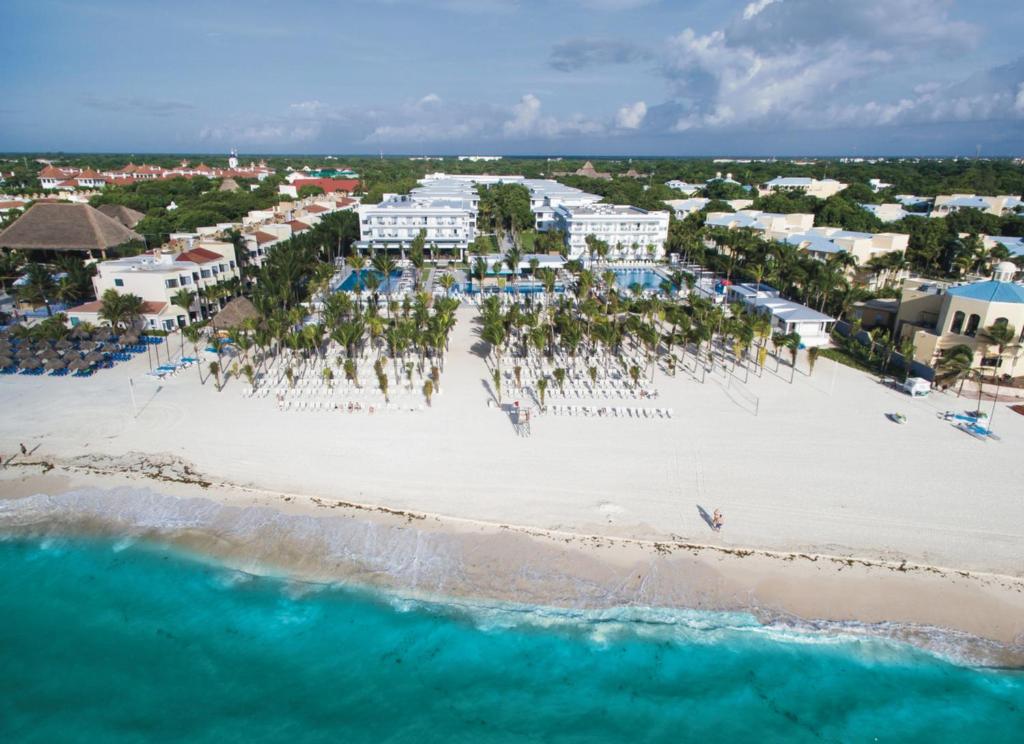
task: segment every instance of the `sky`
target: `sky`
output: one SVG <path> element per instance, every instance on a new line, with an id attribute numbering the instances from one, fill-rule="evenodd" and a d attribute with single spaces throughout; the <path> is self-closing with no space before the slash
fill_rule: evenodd
<path id="1" fill-rule="evenodd" d="M 886 155 L 1024 155 L 1024 3 L 1019 0 L 332 0 L 175 0 L 0 0 L 3 58 L 0 76 L 0 151 L 197 152 L 288 153 L 483 154 L 687 156 Z"/>

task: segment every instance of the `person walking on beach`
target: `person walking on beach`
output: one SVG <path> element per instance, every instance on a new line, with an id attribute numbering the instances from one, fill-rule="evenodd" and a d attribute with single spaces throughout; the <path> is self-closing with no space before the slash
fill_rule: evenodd
<path id="1" fill-rule="evenodd" d="M 724 523 L 724 519 L 719 509 L 715 509 L 712 518 L 712 526 L 715 531 L 720 531 Z"/>
<path id="2" fill-rule="evenodd" d="M 22 443 L 19 444 L 21 453 L 24 456 L 28 454 L 26 446 Z"/>

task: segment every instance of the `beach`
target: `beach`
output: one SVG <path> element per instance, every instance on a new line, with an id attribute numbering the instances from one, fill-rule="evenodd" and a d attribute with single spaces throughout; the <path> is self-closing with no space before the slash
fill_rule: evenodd
<path id="1" fill-rule="evenodd" d="M 438 394 L 427 411 L 366 414 L 279 412 L 273 399 L 243 399 L 244 380 L 230 379 L 220 393 L 191 369 L 163 382 L 146 378 L 146 355 L 86 379 L 0 377 L 3 523 L 7 529 L 119 532 L 154 537 L 216 556 L 246 570 L 289 573 L 315 580 L 344 580 L 439 596 L 467 596 L 566 607 L 634 605 L 753 611 L 774 622 L 828 622 L 941 628 L 999 642 L 1001 653 L 1018 654 L 1024 631 L 1024 504 L 1019 497 L 1024 419 L 1001 405 L 992 424 L 1003 440 L 981 443 L 936 417 L 944 411 L 973 409 L 974 401 L 940 393 L 914 400 L 862 373 L 820 359 L 811 377 L 802 356 L 792 383 L 785 361 L 776 370 L 774 359 L 739 392 L 719 373 L 701 381 L 656 372 L 657 404 L 675 409 L 671 420 L 534 417 L 529 437 L 517 436 L 507 415 L 485 403 L 491 394 L 470 308 L 461 308 Z M 716 534 L 704 518 L 717 508 L 726 516 L 725 528 Z M 895 410 L 908 415 L 902 427 L 885 418 Z M 128 378 L 133 379 L 138 416 L 134 415 Z M 22 442 L 32 453 L 13 457 Z"/>

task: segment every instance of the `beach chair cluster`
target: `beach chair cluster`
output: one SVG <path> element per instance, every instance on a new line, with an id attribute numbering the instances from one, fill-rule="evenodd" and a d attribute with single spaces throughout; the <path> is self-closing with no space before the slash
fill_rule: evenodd
<path id="1" fill-rule="evenodd" d="M 673 417 L 673 408 L 667 408 L 601 406 L 551 404 L 541 410 L 556 416 L 567 416 L 609 418 L 658 419 L 669 419 Z"/>
<path id="2" fill-rule="evenodd" d="M 389 366 L 388 401 L 379 389 L 372 360 L 362 359 L 357 366 L 357 378 L 361 384 L 345 379 L 324 380 L 322 368 L 315 364 L 306 364 L 289 380 L 284 367 L 280 366 L 254 380 L 256 386 L 246 386 L 242 393 L 243 397 L 275 400 L 279 409 L 285 411 L 339 412 L 344 413 L 419 412 L 426 409 L 422 388 L 425 376 L 414 369 L 411 383 L 404 371 L 401 380 L 395 380 L 393 368 Z M 435 390 L 433 396 L 441 395 L 443 391 Z"/>
<path id="3" fill-rule="evenodd" d="M 174 376 L 183 370 L 187 369 L 198 363 L 199 360 L 193 357 L 183 357 L 178 360 L 160 365 L 145 375 L 160 379 Z"/>
<path id="4" fill-rule="evenodd" d="M 950 422 L 955 428 L 981 441 L 995 440 L 1000 441 L 1000 437 L 992 432 L 989 426 L 987 415 L 980 411 L 968 412 L 960 412 L 948 410 L 938 415 L 942 420 Z"/>

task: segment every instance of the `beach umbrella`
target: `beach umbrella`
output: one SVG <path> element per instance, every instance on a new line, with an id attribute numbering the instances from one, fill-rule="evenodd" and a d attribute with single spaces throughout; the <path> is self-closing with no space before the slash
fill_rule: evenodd
<path id="1" fill-rule="evenodd" d="M 27 358 L 20 361 L 19 366 L 23 369 L 29 370 L 36 369 L 42 366 L 42 363 L 38 360 L 34 358 Z"/>
<path id="2" fill-rule="evenodd" d="M 80 348 L 87 351 L 94 349 L 96 347 L 96 343 L 92 341 L 84 341 L 80 344 Z"/>
<path id="3" fill-rule="evenodd" d="M 109 341 L 117 338 L 111 329 L 106 328 L 98 331 L 94 335 L 94 339 L 101 341 Z"/>
<path id="4" fill-rule="evenodd" d="M 0 368 L 5 368 L 10 367 L 14 365 L 14 361 L 11 357 L 7 356 L 0 356 Z"/>
<path id="5" fill-rule="evenodd" d="M 89 338 L 90 332 L 85 328 L 81 326 L 77 326 L 71 330 L 70 335 L 73 338 L 80 339 L 84 339 Z"/>
<path id="6" fill-rule="evenodd" d="M 65 350 L 73 348 L 73 344 L 66 339 L 61 339 L 55 344 L 55 348 Z"/>
<path id="7" fill-rule="evenodd" d="M 63 360 L 59 359 L 50 359 L 45 362 L 44 365 L 45 368 L 52 371 L 55 370 L 63 369 L 67 366 Z"/>
<path id="8" fill-rule="evenodd" d="M 67 364 L 67 368 L 73 371 L 77 371 L 89 368 L 91 365 L 83 359 L 77 357 Z"/>
<path id="9" fill-rule="evenodd" d="M 98 363 L 104 361 L 104 356 L 100 353 L 95 351 L 88 354 L 84 357 L 85 361 L 91 363 Z"/>
<path id="10" fill-rule="evenodd" d="M 31 358 L 35 356 L 34 352 L 28 347 L 23 347 L 18 350 L 16 356 L 20 359 L 24 359 Z"/>
<path id="11" fill-rule="evenodd" d="M 121 338 L 121 342 L 125 344 L 136 344 L 139 340 L 139 336 L 133 333 L 129 333 Z"/>

